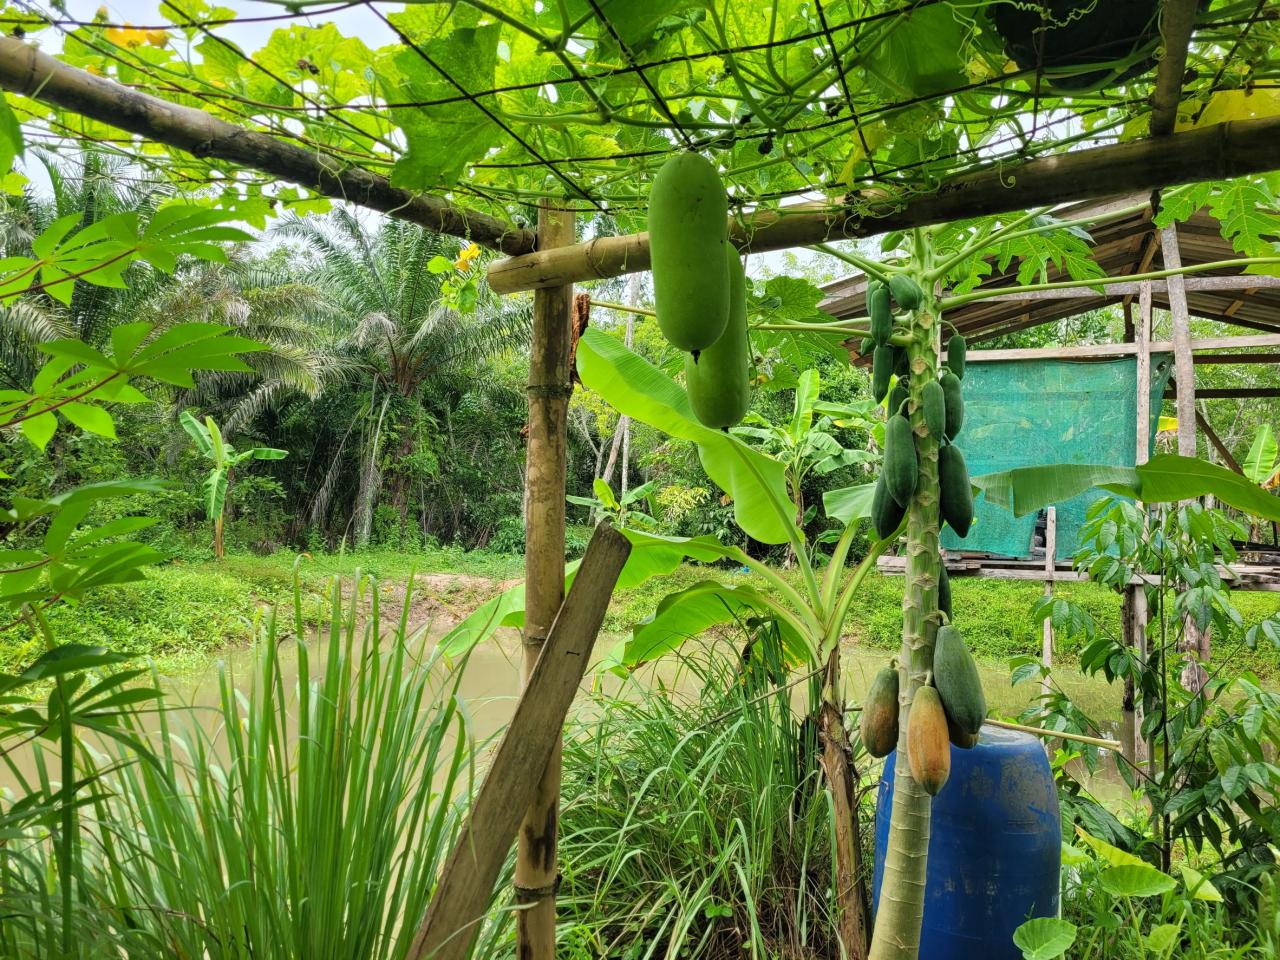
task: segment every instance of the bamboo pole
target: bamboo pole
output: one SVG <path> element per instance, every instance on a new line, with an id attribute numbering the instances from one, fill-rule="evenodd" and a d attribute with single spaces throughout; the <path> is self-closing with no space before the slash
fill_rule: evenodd
<path id="1" fill-rule="evenodd" d="M 1047 739 L 1060 739 L 1088 744 L 1101 747 L 1115 751 L 1119 751 L 1121 747 L 1120 741 L 1093 737 L 1085 735 L 1024 725 L 1012 722 L 992 719 L 985 719 L 983 724 L 1028 733 Z"/>
<path id="2" fill-rule="evenodd" d="M 565 500 L 568 404 L 572 389 L 569 371 L 572 285 L 541 289 L 535 293 L 529 379 L 529 423 L 526 478 L 526 612 L 523 678 L 528 684 L 563 598 L 565 549 Z M 515 870 L 516 901 L 524 907 L 517 917 L 518 955 L 523 960 L 555 960 L 555 889 L 558 875 L 556 853 L 561 747 L 558 739 L 520 829 Z M 573 213 L 544 204 L 538 212 L 538 249 L 547 250 L 574 241 Z"/>
<path id="3" fill-rule="evenodd" d="M 1163 49 L 1157 73 L 1155 88 L 1151 97 L 1152 111 L 1150 121 L 1150 131 L 1153 136 L 1164 136 L 1173 133 L 1182 90 L 1188 50 L 1200 0 L 1165 0 L 1161 8 L 1160 25 Z"/>
<path id="4" fill-rule="evenodd" d="M 1280 154 L 1274 146 L 1280 138 L 1280 116 L 1219 124 L 1161 138 L 1153 138 L 1038 158 L 1018 164 L 994 163 L 941 183 L 933 192 L 909 200 L 877 193 L 863 193 L 841 208 L 797 206 L 755 213 L 729 223 L 731 239 L 744 251 L 761 252 L 848 238 L 867 237 L 894 230 L 1115 194 L 1145 191 L 1176 184 L 1225 179 L 1280 168 Z M 598 237 L 585 243 L 499 261 L 489 266 L 489 282 L 494 291 L 505 293 L 645 271 L 650 265 L 647 233 L 617 237 Z"/>
<path id="5" fill-rule="evenodd" d="M 556 618 L 542 654 L 530 676 L 444 868 L 424 920 L 407 954 L 408 960 L 461 960 L 467 956 L 518 828 L 523 804 L 536 792 L 540 775 L 557 746 L 563 722 L 580 684 L 617 579 L 631 550 L 630 541 L 605 523 L 594 532 L 575 583 Z"/>
<path id="6" fill-rule="evenodd" d="M 1195 384 L 1189 324 L 1189 313 L 1185 290 L 1185 281 L 1179 274 L 1168 279 L 1168 295 L 1172 320 L 1172 339 L 1174 347 L 1175 380 L 1177 391 L 1176 408 L 1178 420 L 1178 451 L 1181 456 L 1194 457 L 1196 452 Z M 1180 270 L 1182 266 L 1176 226 L 1170 225 L 1161 231 L 1162 254 L 1165 270 Z"/>
<path id="7" fill-rule="evenodd" d="M 433 231 L 464 238 L 511 256 L 534 250 L 533 232 L 437 197 L 393 187 L 387 178 L 264 133 L 222 121 L 199 109 L 178 105 L 60 62 L 28 43 L 0 36 L 0 87 L 44 103 L 65 109 L 123 130 L 188 152 L 197 157 L 220 159 L 304 186 L 330 198 L 352 202 L 425 227 Z"/>
<path id="8" fill-rule="evenodd" d="M 1045 546 L 1045 564 L 1046 577 L 1044 584 L 1044 593 L 1046 597 L 1052 597 L 1054 590 L 1054 579 L 1056 572 L 1056 546 L 1057 526 L 1056 507 L 1050 505 L 1046 511 Z M 1042 664 L 1048 672 L 1052 667 L 1054 640 L 1052 617 L 1044 617 L 1042 631 Z M 1042 693 L 1047 696 L 1052 690 L 1051 677 L 1047 673 L 1042 680 Z"/>

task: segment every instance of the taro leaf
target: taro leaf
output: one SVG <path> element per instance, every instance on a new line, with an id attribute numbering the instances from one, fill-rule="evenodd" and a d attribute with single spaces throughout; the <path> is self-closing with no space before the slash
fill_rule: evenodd
<path id="1" fill-rule="evenodd" d="M 1184 883 L 1193 899 L 1215 902 L 1223 902 L 1223 897 L 1211 881 L 1193 868 L 1185 864 L 1180 864 L 1180 870 Z"/>
<path id="2" fill-rule="evenodd" d="M 1014 944 L 1022 951 L 1024 960 L 1050 960 L 1063 956 L 1074 943 L 1077 935 L 1077 928 L 1072 922 L 1057 918 L 1035 918 L 1025 922 L 1016 929 L 1013 935 Z"/>
<path id="3" fill-rule="evenodd" d="M 1120 849 L 1090 834 L 1077 825 L 1077 835 L 1101 857 L 1114 866 L 1132 865 L 1137 866 L 1147 866 L 1147 864 L 1137 856 Z"/>
<path id="4" fill-rule="evenodd" d="M 577 364 L 582 383 L 602 396 L 617 412 L 697 445 L 702 465 L 711 479 L 733 499 L 735 521 L 744 532 L 765 544 L 781 544 L 795 533 L 794 509 L 787 493 L 783 464 L 754 450 L 730 434 L 705 427 L 695 419 L 685 391 L 654 366 L 608 335 L 593 329 L 585 332 L 578 345 Z"/>
<path id="5" fill-rule="evenodd" d="M 1104 889 L 1115 896 L 1134 897 L 1147 897 L 1160 895 L 1173 889 L 1176 885 L 1173 878 L 1153 867 L 1144 863 L 1110 867 L 1101 873 L 1099 881 Z"/>
<path id="6" fill-rule="evenodd" d="M 1157 956 L 1167 955 L 1177 941 L 1181 931 L 1181 923 L 1165 923 L 1154 927 L 1147 935 L 1145 939 L 1147 950 Z"/>

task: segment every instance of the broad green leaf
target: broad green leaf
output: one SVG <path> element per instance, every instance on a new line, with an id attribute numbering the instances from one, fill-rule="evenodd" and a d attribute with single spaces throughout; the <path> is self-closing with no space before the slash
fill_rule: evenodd
<path id="1" fill-rule="evenodd" d="M 1241 465 L 1246 477 L 1256 484 L 1262 484 L 1269 479 L 1276 467 L 1278 448 L 1274 433 L 1270 424 L 1264 423 L 1259 428 L 1249 451 Z"/>
<path id="2" fill-rule="evenodd" d="M 609 484 L 602 478 L 597 477 L 593 482 L 593 491 L 596 498 L 607 510 L 618 510 L 619 504 Z"/>
<path id="3" fill-rule="evenodd" d="M 1035 918 L 1025 922 L 1016 929 L 1013 935 L 1014 944 L 1022 951 L 1024 960 L 1053 960 L 1064 955 L 1074 943 L 1077 935 L 1077 927 L 1070 922 L 1059 918 Z"/>
<path id="4" fill-rule="evenodd" d="M 1089 856 L 1079 848 L 1065 841 L 1061 845 L 1061 858 L 1063 865 L 1070 866 L 1079 866 L 1090 862 Z"/>
<path id="5" fill-rule="evenodd" d="M 256 447 L 246 451 L 242 456 L 252 459 L 261 460 L 279 460 L 288 457 L 288 451 L 283 449 L 266 447 Z"/>
<path id="6" fill-rule="evenodd" d="M 1211 881 L 1189 865 L 1180 864 L 1179 868 L 1185 885 L 1194 899 L 1212 902 L 1223 902 L 1224 898 Z"/>
<path id="7" fill-rule="evenodd" d="M 71 402 L 63 404 L 58 411 L 74 425 L 87 432 L 114 439 L 116 438 L 114 423 L 109 413 L 102 408 L 94 405 L 80 402 Z"/>
<path id="8" fill-rule="evenodd" d="M 756 451 L 729 434 L 705 427 L 695 419 L 685 391 L 666 375 L 618 341 L 597 330 L 588 329 L 578 344 L 577 363 L 582 383 L 599 394 L 620 413 L 697 445 L 701 462 L 709 477 L 734 500 L 734 518 L 744 532 L 766 544 L 784 543 L 795 530 L 793 509 L 787 493 L 783 464 Z"/>
<path id="9" fill-rule="evenodd" d="M 1173 878 L 1153 867 L 1145 864 L 1128 864 L 1110 867 L 1102 872 L 1098 880 L 1106 891 L 1116 896 L 1135 897 L 1147 897 L 1160 895 L 1173 889 L 1176 885 Z"/>
<path id="10" fill-rule="evenodd" d="M 728 585 L 708 580 L 663 598 L 652 616 L 636 626 L 624 649 L 623 662 L 626 667 L 635 667 L 664 656 L 713 626 L 753 616 L 768 615 L 774 603 L 754 587 L 746 585 Z M 798 634 L 784 620 L 779 622 L 788 656 L 797 662 L 812 659 L 812 653 Z"/>
<path id="11" fill-rule="evenodd" d="M 725 545 L 712 536 L 689 538 L 668 537 L 622 527 L 621 531 L 632 544 L 632 550 L 619 576 L 616 590 L 632 588 L 654 577 L 670 574 L 686 559 L 707 562 L 723 559 L 739 560 L 745 556 L 739 548 Z M 440 639 L 439 648 L 449 656 L 458 656 L 492 636 L 499 628 L 524 626 L 524 583 L 519 583 L 483 604 Z M 579 563 L 576 559 L 566 566 L 566 589 L 570 586 Z"/>
<path id="12" fill-rule="evenodd" d="M 1019 468 L 975 477 L 973 482 L 990 501 L 1020 517 L 1052 504 L 1069 499 L 1093 487 L 1152 503 L 1177 502 L 1209 494 L 1253 516 L 1280 521 L 1280 499 L 1270 495 L 1255 483 L 1226 468 L 1197 459 L 1166 454 L 1154 457 L 1146 464 L 1133 468 L 1093 464 L 1065 464 Z"/>
<path id="13" fill-rule="evenodd" d="M 820 372 L 816 369 L 807 369 L 800 375 L 795 392 L 791 425 L 792 437 L 797 440 L 805 435 L 813 424 L 814 407 L 818 400 L 821 389 Z"/>
<path id="14" fill-rule="evenodd" d="M 15 158 L 22 156 L 24 151 L 24 147 L 20 124 L 4 97 L 0 94 L 0 174 L 6 174 L 11 170 Z"/>
<path id="15" fill-rule="evenodd" d="M 1141 858 L 1118 848 L 1088 833 L 1081 827 L 1077 826 L 1076 831 L 1078 836 L 1102 858 L 1114 866 L 1130 865 L 1141 866 L 1147 865 Z"/>
<path id="16" fill-rule="evenodd" d="M 1148 951 L 1159 956 L 1167 956 L 1169 951 L 1173 948 L 1181 934 L 1181 922 L 1177 923 L 1168 923 L 1157 925 L 1145 937 L 1146 946 Z"/>
<path id="17" fill-rule="evenodd" d="M 179 423 L 192 438 L 202 455 L 212 458 L 214 454 L 212 439 L 206 427 L 188 411 L 184 410 L 179 415 Z"/>
<path id="18" fill-rule="evenodd" d="M 30 416 L 19 424 L 24 436 L 34 444 L 38 449 L 43 450 L 52 438 L 57 428 L 57 416 L 52 413 L 40 413 L 34 416 Z"/>
<path id="19" fill-rule="evenodd" d="M 823 506 L 827 516 L 835 519 L 847 525 L 870 516 L 871 504 L 875 488 L 874 482 L 825 491 L 823 495 Z"/>

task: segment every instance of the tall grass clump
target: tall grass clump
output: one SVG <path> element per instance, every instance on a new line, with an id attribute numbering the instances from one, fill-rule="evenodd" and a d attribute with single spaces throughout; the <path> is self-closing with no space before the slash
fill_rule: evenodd
<path id="1" fill-rule="evenodd" d="M 95 786 L 85 794 L 75 906 L 79 956 L 392 960 L 406 955 L 412 931 L 425 913 L 439 867 L 456 835 L 469 793 L 474 748 L 458 692 L 460 672 L 419 656 L 421 645 L 402 619 L 393 636 L 380 638 L 376 591 L 358 577 L 355 594 L 344 599 L 338 579 L 332 585 L 327 643 L 297 644 L 297 680 L 282 661 L 275 617 L 265 625 L 252 678 L 243 692 L 223 669 L 213 721 L 166 699 L 156 713 L 133 713 L 129 722 L 146 751 L 100 753 L 85 743 L 79 758 L 80 775 Z M 52 957 L 48 928 L 60 924 L 56 899 L 47 892 L 61 884 L 39 826 L 1 842 L 0 956 L 20 958 Z M 301 603 L 294 603 L 295 627 L 302 635 Z"/>
<path id="2" fill-rule="evenodd" d="M 770 690 L 769 679 L 747 670 L 731 657 L 716 654 L 682 661 L 680 682 L 652 689 L 645 681 L 628 682 L 619 694 L 596 694 L 583 710 L 565 742 L 561 826 L 560 955 L 567 958 L 742 957 L 837 956 L 833 918 L 831 820 L 820 770 L 816 727 L 792 709 L 789 692 Z"/>

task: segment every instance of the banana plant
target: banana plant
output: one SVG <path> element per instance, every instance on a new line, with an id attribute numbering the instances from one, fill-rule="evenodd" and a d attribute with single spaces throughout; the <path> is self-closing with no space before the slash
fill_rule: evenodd
<path id="1" fill-rule="evenodd" d="M 239 451 L 226 442 L 213 418 L 206 416 L 202 424 L 188 411 L 181 411 L 180 424 L 192 438 L 198 450 L 212 465 L 204 481 L 204 487 L 207 495 L 206 508 L 207 515 L 214 523 L 214 554 L 220 561 L 224 555 L 224 514 L 229 488 L 235 467 L 248 460 L 279 460 L 287 456 L 287 450 L 268 447 L 257 447 Z"/>
<path id="2" fill-rule="evenodd" d="M 649 481 L 622 493 L 619 498 L 607 481 L 597 477 L 593 482 L 594 497 L 566 496 L 569 503 L 590 508 L 591 517 L 607 517 L 613 525 L 620 528 L 631 527 L 653 530 L 657 525 L 656 512 L 653 493 L 658 481 Z M 645 512 L 637 503 L 641 503 L 649 508 L 649 513 Z"/>
<path id="3" fill-rule="evenodd" d="M 759 584 L 722 579 L 713 568 L 694 586 L 668 594 L 602 665 L 622 673 L 676 651 L 686 641 L 719 624 L 749 619 L 773 627 L 790 664 L 820 678 L 820 702 L 812 705 L 823 734 L 822 763 L 833 801 L 840 914 L 840 936 L 849 957 L 864 957 L 868 925 L 853 785 L 852 751 L 842 722 L 846 711 L 840 684 L 839 647 L 843 623 L 860 584 L 898 534 L 873 542 L 866 556 L 852 569 L 846 565 L 856 532 L 869 514 L 873 484 L 864 484 L 825 493 L 824 511 L 844 527 L 825 566 L 801 525 L 788 472 L 795 459 L 774 457 L 736 435 L 705 427 L 695 418 L 684 389 L 657 368 L 605 333 L 588 329 L 577 344 L 579 378 L 621 414 L 694 444 L 707 475 L 732 500 L 736 524 L 749 536 L 765 544 L 790 546 L 798 576 L 788 578 L 738 547 L 709 536 L 690 538 L 667 537 L 633 527 L 620 527 L 634 546 L 616 587 L 620 590 L 673 571 L 685 559 L 709 564 L 725 561 L 754 573 Z M 441 640 L 446 652 L 459 655 L 500 627 L 523 624 L 524 588 L 519 586 L 485 604 Z M 817 401 L 818 378 L 809 377 L 797 402 L 798 416 L 785 428 L 786 436 L 802 439 L 813 430 L 813 416 L 854 416 L 861 410 L 822 410 Z M 570 564 L 566 579 L 572 580 L 577 564 Z"/>

